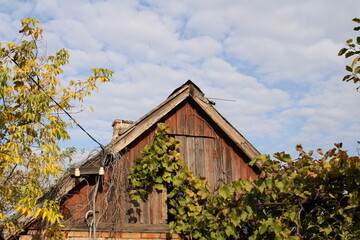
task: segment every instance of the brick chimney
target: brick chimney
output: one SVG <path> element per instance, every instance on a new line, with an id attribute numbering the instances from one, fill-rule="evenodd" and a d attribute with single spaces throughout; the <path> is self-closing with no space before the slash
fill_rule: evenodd
<path id="1" fill-rule="evenodd" d="M 113 129 L 113 133 L 112 140 L 113 140 L 124 132 L 127 128 L 133 124 L 133 121 L 129 120 L 127 120 L 115 119 L 112 124 Z"/>

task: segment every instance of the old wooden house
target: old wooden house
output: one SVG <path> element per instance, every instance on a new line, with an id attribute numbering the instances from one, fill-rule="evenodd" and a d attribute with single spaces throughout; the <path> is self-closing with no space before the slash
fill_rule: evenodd
<path id="1" fill-rule="evenodd" d="M 99 153 L 84 162 L 62 179 L 56 188 L 48 197 L 59 199 L 61 203 L 61 210 L 64 216 L 62 233 L 69 239 L 89 239 L 97 237 L 101 239 L 171 239 L 176 237 L 169 234 L 168 224 L 167 197 L 166 191 L 159 191 L 153 190 L 146 201 L 137 206 L 129 200 L 129 184 L 127 177 L 130 168 L 134 163 L 134 159 L 141 157 L 140 150 L 146 145 L 152 142 L 157 123 L 164 122 L 171 127 L 173 136 L 181 142 L 180 153 L 185 162 L 196 175 L 204 176 L 214 188 L 222 183 L 251 177 L 255 178 L 258 173 L 258 169 L 249 167 L 246 163 L 260 153 L 214 108 L 213 104 L 193 82 L 188 81 L 178 88 L 163 102 L 136 122 L 115 120 L 113 124 L 114 133 L 112 141 L 105 147 L 105 151 Z M 19 220 L 27 229 L 19 239 L 38 239 L 41 225 L 35 223 L 33 219 L 24 218 Z"/>

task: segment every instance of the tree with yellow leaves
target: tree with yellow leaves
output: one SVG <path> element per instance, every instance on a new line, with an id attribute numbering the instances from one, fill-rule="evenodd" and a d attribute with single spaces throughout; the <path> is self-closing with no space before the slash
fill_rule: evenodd
<path id="1" fill-rule="evenodd" d="M 346 42 L 346 47 L 342 48 L 339 52 L 338 55 L 340 56 L 344 55 L 346 59 L 347 58 L 352 58 L 352 63 L 348 65 L 347 64 L 345 68 L 348 72 L 348 74 L 344 76 L 343 81 L 356 83 L 357 85 L 360 81 L 359 75 L 360 73 L 360 64 L 359 66 L 360 60 L 360 36 L 355 37 L 357 38 L 352 39 L 348 39 Z M 354 26 L 354 31 L 360 31 L 360 18 L 355 18 L 351 20 L 359 25 L 355 27 Z M 360 86 L 359 86 L 355 89 L 360 90 Z"/>
<path id="2" fill-rule="evenodd" d="M 107 69 L 92 69 L 93 76 L 89 77 L 86 81 L 72 81 L 65 83 L 60 81 L 59 77 L 63 72 L 62 67 L 69 62 L 69 53 L 63 48 L 51 56 L 43 55 L 39 45 L 42 40 L 42 28 L 38 25 L 39 21 L 31 18 L 21 20 L 22 28 L 20 32 L 22 36 L 20 43 L 0 43 L 0 173 L 0 231 L 19 231 L 13 221 L 13 217 L 18 213 L 39 218 L 52 224 L 60 223 L 62 217 L 57 203 L 52 201 L 44 201 L 40 203 L 38 199 L 43 195 L 50 185 L 51 180 L 61 175 L 62 171 L 61 161 L 62 151 L 58 145 L 59 141 L 70 139 L 67 130 L 72 124 L 61 117 L 60 113 L 73 110 L 78 102 L 82 102 L 85 96 L 90 95 L 92 90 L 97 90 L 97 82 L 107 82 L 113 73 Z"/>

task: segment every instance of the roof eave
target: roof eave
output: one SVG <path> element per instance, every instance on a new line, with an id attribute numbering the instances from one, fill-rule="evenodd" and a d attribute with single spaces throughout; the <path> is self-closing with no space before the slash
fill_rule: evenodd
<path id="1" fill-rule="evenodd" d="M 119 152 L 138 137 L 139 135 L 147 130 L 155 124 L 160 121 L 160 119 L 168 113 L 175 107 L 185 100 L 186 98 L 190 96 L 190 86 L 184 86 L 175 92 L 171 95 L 163 102 L 141 118 L 136 122 L 126 131 L 120 136 L 113 141 L 108 145 L 106 147 L 110 152 L 115 153 Z"/>

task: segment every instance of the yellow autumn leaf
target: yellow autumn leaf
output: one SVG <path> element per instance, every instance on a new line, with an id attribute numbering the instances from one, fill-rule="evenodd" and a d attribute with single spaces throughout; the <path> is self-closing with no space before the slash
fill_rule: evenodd
<path id="1" fill-rule="evenodd" d="M 314 178 L 315 178 L 319 175 L 318 174 L 312 171 L 308 171 L 308 175 Z"/>

